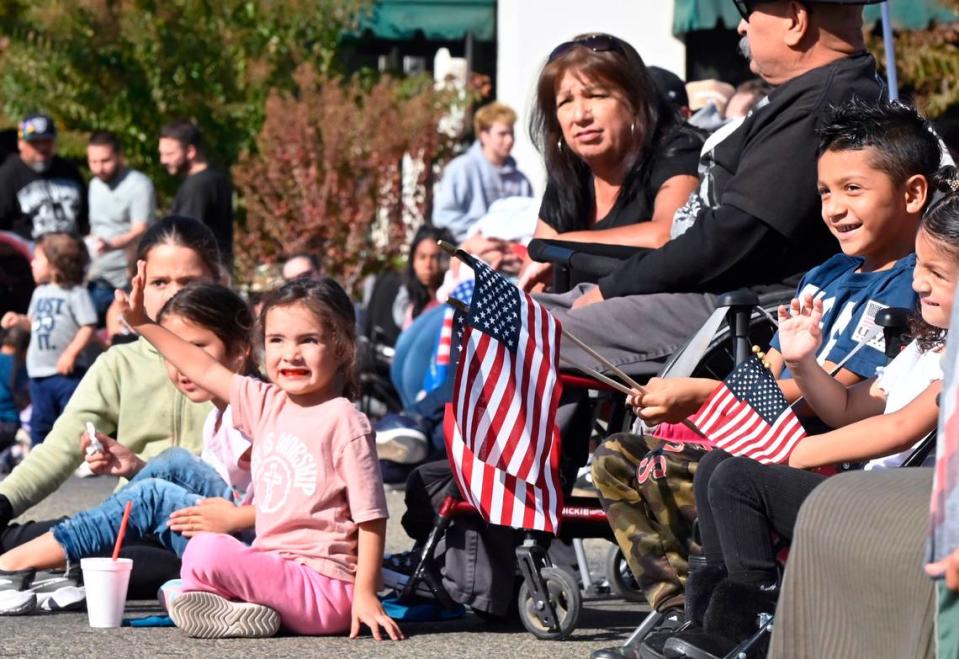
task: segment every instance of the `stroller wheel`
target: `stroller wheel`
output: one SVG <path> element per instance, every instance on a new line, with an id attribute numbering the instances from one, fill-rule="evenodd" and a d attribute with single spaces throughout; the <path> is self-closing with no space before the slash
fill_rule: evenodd
<path id="1" fill-rule="evenodd" d="M 559 640 L 568 636 L 576 626 L 582 607 L 582 598 L 577 582 L 566 572 L 556 567 L 545 567 L 539 572 L 549 596 L 549 601 L 558 622 L 558 629 L 551 629 L 539 615 L 545 606 L 545 602 L 539 602 L 525 579 L 521 585 L 518 596 L 518 605 L 520 618 L 525 628 L 536 637 L 543 640 Z"/>
<path id="2" fill-rule="evenodd" d="M 630 602 L 647 603 L 646 596 L 640 588 L 619 546 L 614 544 L 608 552 L 606 560 L 606 575 L 612 593 Z"/>

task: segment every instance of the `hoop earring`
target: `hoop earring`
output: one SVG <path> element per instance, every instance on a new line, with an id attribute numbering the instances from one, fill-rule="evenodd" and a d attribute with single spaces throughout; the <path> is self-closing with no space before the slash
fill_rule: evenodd
<path id="1" fill-rule="evenodd" d="M 557 150 L 561 152 L 563 148 L 563 142 L 562 138 L 557 139 L 556 147 L 557 145 Z"/>
<path id="2" fill-rule="evenodd" d="M 635 132 L 635 122 L 632 122 L 630 125 L 630 135 L 633 136 Z"/>

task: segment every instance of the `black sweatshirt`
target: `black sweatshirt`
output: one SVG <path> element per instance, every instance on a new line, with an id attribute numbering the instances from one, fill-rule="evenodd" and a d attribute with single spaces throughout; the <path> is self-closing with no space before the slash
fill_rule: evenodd
<path id="1" fill-rule="evenodd" d="M 812 70 L 779 86 L 735 131 L 703 155 L 704 178 L 700 190 L 678 214 L 695 217 L 691 228 L 662 247 L 637 254 L 598 283 L 604 298 L 665 292 L 723 292 L 740 287 L 777 283 L 818 264 L 839 249 L 821 218 L 821 205 L 817 187 L 817 129 L 829 107 L 856 97 L 875 102 L 885 93 L 871 56 L 864 53 Z"/>
<path id="2" fill-rule="evenodd" d="M 8 157 L 0 168 L 0 230 L 13 231 L 29 241 L 51 231 L 67 231 L 85 235 L 89 233 L 89 227 L 86 186 L 76 166 L 64 158 L 55 155 L 49 168 L 44 173 L 37 173 L 25 164 L 17 153 Z"/>

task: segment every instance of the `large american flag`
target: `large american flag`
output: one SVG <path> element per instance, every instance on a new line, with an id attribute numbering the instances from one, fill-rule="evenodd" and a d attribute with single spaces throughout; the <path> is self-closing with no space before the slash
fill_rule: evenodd
<path id="1" fill-rule="evenodd" d="M 453 390 L 453 429 L 446 436 L 447 452 L 461 491 L 490 523 L 556 533 L 563 499 L 558 472 L 560 441 L 554 419 L 561 391 L 558 375 L 558 356 L 561 328 L 559 322 L 543 307 L 481 261 L 461 251 L 456 254 L 475 271 L 475 285 L 468 315 L 463 319 L 460 357 Z"/>
<path id="2" fill-rule="evenodd" d="M 807 434 L 772 375 L 754 355 L 735 369 L 714 392 L 691 420 L 707 437 L 711 446 L 722 449 L 734 455 L 749 457 L 763 463 L 785 463 L 794 447 Z"/>

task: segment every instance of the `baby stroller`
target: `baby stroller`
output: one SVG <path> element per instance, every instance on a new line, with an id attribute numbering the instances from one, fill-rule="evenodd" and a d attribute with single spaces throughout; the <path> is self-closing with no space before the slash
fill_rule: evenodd
<path id="1" fill-rule="evenodd" d="M 539 639 L 563 639 L 575 629 L 581 611 L 584 591 L 589 589 L 589 573 L 580 544 L 577 558 L 584 583 L 582 588 L 569 573 L 553 565 L 547 553 L 550 534 L 526 530 L 522 543 L 515 552 L 522 581 L 517 598 L 519 614 L 524 626 Z M 665 374 L 725 374 L 734 364 L 747 358 L 750 353 L 750 326 L 756 324 L 757 338 L 769 339 L 775 329 L 768 310 L 755 311 L 761 299 L 749 290 L 723 295 L 714 316 L 667 365 Z M 453 482 L 435 518 L 434 526 L 420 551 L 415 569 L 400 591 L 400 601 L 410 602 L 418 587 L 425 585 L 443 605 L 453 606 L 452 600 L 443 588 L 434 556 L 437 545 L 454 519 L 463 515 L 479 515 L 466 501 Z M 594 497 L 567 497 L 560 513 L 561 526 L 558 537 L 575 541 L 585 537 L 614 540 L 604 512 Z M 565 387 L 586 389 L 594 393 L 595 409 L 606 408 L 608 421 L 607 433 L 630 426 L 622 395 L 613 387 L 581 374 L 563 372 L 561 379 Z M 729 328 L 714 338 L 715 331 L 728 316 Z M 618 260 L 604 257 L 593 261 L 602 267 Z M 774 306 L 784 298 L 781 292 L 773 302 L 766 300 L 766 306 Z M 447 434 L 451 433 L 453 420 L 447 409 Z M 693 371 L 689 364 L 701 363 L 704 370 Z"/>

